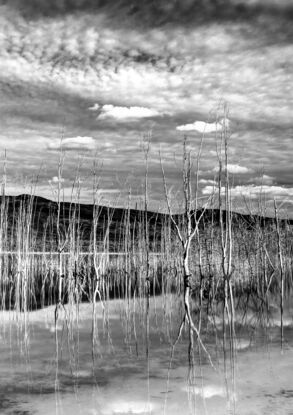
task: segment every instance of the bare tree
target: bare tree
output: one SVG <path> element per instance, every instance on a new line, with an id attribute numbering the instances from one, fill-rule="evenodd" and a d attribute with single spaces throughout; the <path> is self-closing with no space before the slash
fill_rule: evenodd
<path id="1" fill-rule="evenodd" d="M 189 332 L 189 351 L 190 363 L 193 364 L 194 334 L 196 335 L 199 344 L 206 354 L 212 366 L 213 364 L 209 353 L 201 339 L 200 332 L 200 321 L 197 327 L 192 316 L 191 307 L 192 275 L 190 268 L 190 254 L 192 243 L 199 240 L 197 237 L 199 234 L 199 226 L 208 205 L 210 199 L 205 203 L 202 209 L 198 211 L 198 181 L 199 165 L 201 154 L 202 140 L 196 158 L 195 173 L 193 169 L 192 153 L 187 144 L 187 138 L 184 136 L 183 148 L 182 183 L 183 188 L 184 210 L 183 215 L 184 219 L 181 226 L 172 211 L 171 202 L 167 187 L 166 178 L 161 156 L 160 156 L 165 196 L 168 212 L 182 248 L 183 282 L 183 299 L 185 312 L 181 323 L 179 329 L 177 337 L 173 345 L 173 349 L 180 338 L 186 322 L 188 324 Z M 194 173 L 195 175 L 195 186 L 193 185 Z"/>

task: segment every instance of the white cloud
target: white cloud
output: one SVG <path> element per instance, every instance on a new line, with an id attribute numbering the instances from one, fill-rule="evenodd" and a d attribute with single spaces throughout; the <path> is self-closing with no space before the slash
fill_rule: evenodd
<path id="1" fill-rule="evenodd" d="M 229 124 L 229 120 L 225 120 L 223 119 L 218 122 L 210 123 L 209 123 L 201 121 L 196 121 L 193 123 L 183 125 L 179 126 L 176 127 L 176 130 L 181 131 L 195 131 L 201 133 L 210 133 L 218 131 L 221 131 L 224 126 L 225 123 L 228 128 Z"/>
<path id="2" fill-rule="evenodd" d="M 239 185 L 234 187 L 230 188 L 231 197 L 247 197 L 252 199 L 256 199 L 260 197 L 260 195 L 265 195 L 271 198 L 275 198 L 279 199 L 286 198 L 293 198 L 293 188 L 288 188 L 279 186 L 259 185 Z M 203 195 L 208 195 L 214 193 L 215 191 L 214 187 L 209 185 L 205 187 L 202 191 Z M 224 195 L 225 189 L 226 188 L 222 187 L 221 191 L 222 191 Z"/>
<path id="3" fill-rule="evenodd" d="M 158 111 L 149 108 L 134 106 L 130 107 L 126 107 L 109 105 L 103 105 L 99 119 L 104 119 L 113 118 L 119 120 L 138 119 L 142 118 L 155 117 L 160 115 Z M 99 104 L 95 104 L 92 108 L 98 109 L 97 106 Z"/>
<path id="4" fill-rule="evenodd" d="M 227 171 L 232 174 L 242 174 L 249 173 L 251 170 L 248 168 L 244 166 L 241 166 L 237 164 L 227 164 Z M 219 171 L 219 167 L 217 165 L 213 170 L 213 172 L 217 172 Z M 226 168 L 224 167 L 223 167 L 224 169 Z"/>
<path id="5" fill-rule="evenodd" d="M 228 164 L 227 166 L 227 170 L 229 173 L 236 174 L 242 174 L 249 173 L 250 171 L 250 169 L 244 166 L 242 166 L 235 164 Z"/>
<path id="6" fill-rule="evenodd" d="M 272 185 L 275 179 L 273 179 L 275 178 L 264 174 L 258 177 L 254 177 L 249 180 L 250 183 L 262 185 Z"/>
<path id="7" fill-rule="evenodd" d="M 98 189 L 97 193 L 100 195 L 105 194 L 121 194 L 122 190 L 120 189 Z"/>
<path id="8" fill-rule="evenodd" d="M 271 184 L 273 182 L 274 178 L 270 176 L 266 175 L 264 175 L 259 179 L 261 180 L 263 184 Z"/>
<path id="9" fill-rule="evenodd" d="M 214 180 L 208 179 L 200 179 L 199 182 L 199 184 L 208 185 L 216 186 L 217 184 L 218 183 Z"/>
<path id="10" fill-rule="evenodd" d="M 97 103 L 94 104 L 94 105 L 88 108 L 88 110 L 92 111 L 96 111 L 100 109 L 101 107 L 101 105 Z"/>
<path id="11" fill-rule="evenodd" d="M 64 179 L 62 178 L 58 178 L 57 176 L 53 176 L 51 180 L 49 180 L 49 183 L 63 183 L 64 181 Z"/>
<path id="12" fill-rule="evenodd" d="M 68 150 L 91 150 L 95 149 L 95 141 L 92 137 L 84 136 L 76 136 L 78 137 L 73 137 L 65 138 L 62 140 L 58 140 L 53 141 L 48 144 L 48 149 L 53 150 L 61 150 L 59 149 Z"/>

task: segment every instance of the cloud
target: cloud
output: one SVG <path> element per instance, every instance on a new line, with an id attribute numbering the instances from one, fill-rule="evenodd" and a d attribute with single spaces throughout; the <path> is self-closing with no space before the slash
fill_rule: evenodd
<path id="1" fill-rule="evenodd" d="M 203 179 L 203 178 L 199 180 L 199 184 L 207 185 L 216 186 L 217 184 L 218 183 L 214 180 L 210 179 Z"/>
<path id="2" fill-rule="evenodd" d="M 149 108 L 134 106 L 128 107 L 116 106 L 108 104 L 109 105 L 103 105 L 99 116 L 99 120 L 114 119 L 122 121 L 125 120 L 136 119 L 156 117 L 160 115 L 158 111 Z M 92 108 L 99 109 L 95 106 L 99 104 L 95 104 Z"/>
<path id="3" fill-rule="evenodd" d="M 231 197 L 235 198 L 236 197 L 247 197 L 251 199 L 258 199 L 262 195 L 267 195 L 270 199 L 274 198 L 281 199 L 293 198 L 293 188 L 288 188 L 279 186 L 259 185 L 237 185 L 239 186 L 231 187 L 229 190 Z M 215 192 L 215 188 L 212 186 L 206 186 L 202 191 L 203 195 L 208 195 Z M 222 191 L 224 195 L 225 189 L 226 188 L 222 187 L 221 191 Z"/>
<path id="4" fill-rule="evenodd" d="M 227 167 L 227 171 L 232 174 L 242 174 L 249 173 L 250 171 L 250 169 L 244 166 L 242 166 L 235 164 L 228 164 Z"/>
<path id="5" fill-rule="evenodd" d="M 92 137 L 84 136 L 76 136 L 78 137 L 73 137 L 65 138 L 62 140 L 55 140 L 49 143 L 47 147 L 50 150 L 94 150 L 96 145 L 95 141 Z"/>
<path id="6" fill-rule="evenodd" d="M 227 128 L 229 125 L 229 120 L 225 120 L 225 122 L 222 118 L 219 122 L 209 123 L 201 121 L 196 121 L 193 123 L 182 125 L 176 127 L 176 130 L 181 131 L 195 131 L 201 133 L 210 133 L 220 131 L 224 128 L 225 124 Z"/>
<path id="7" fill-rule="evenodd" d="M 103 189 L 98 189 L 97 192 L 99 195 L 106 194 L 118 194 L 118 195 L 122 193 L 121 189 L 109 189 L 101 188 Z"/>
<path id="8" fill-rule="evenodd" d="M 63 178 L 59 178 L 56 176 L 54 176 L 50 181 L 49 179 L 49 183 L 64 183 L 65 180 Z"/>
<path id="9" fill-rule="evenodd" d="M 228 162 L 227 167 L 227 171 L 232 174 L 245 174 L 251 172 L 251 169 L 248 168 L 244 166 L 241 166 L 237 164 L 229 164 Z M 213 170 L 213 172 L 219 172 L 219 166 L 216 166 Z M 224 165 L 223 169 L 225 170 L 226 168 Z"/>
<path id="10" fill-rule="evenodd" d="M 97 103 L 94 104 L 88 108 L 88 110 L 93 111 L 97 111 L 101 109 L 101 105 Z"/>
<path id="11" fill-rule="evenodd" d="M 267 175 L 264 174 L 258 177 L 254 177 L 249 180 L 250 183 L 262 185 L 272 185 L 275 179 L 274 177 Z"/>

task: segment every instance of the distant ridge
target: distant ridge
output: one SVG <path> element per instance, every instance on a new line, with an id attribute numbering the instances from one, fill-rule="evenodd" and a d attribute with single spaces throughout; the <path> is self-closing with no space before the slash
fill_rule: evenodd
<path id="1" fill-rule="evenodd" d="M 92 236 L 93 220 L 95 213 L 97 219 L 97 239 L 102 245 L 108 232 L 109 250 L 121 249 L 125 237 L 135 239 L 139 233 L 143 234 L 147 222 L 150 245 L 160 247 L 161 234 L 164 227 L 168 226 L 174 230 L 169 215 L 165 213 L 139 210 L 114 207 L 96 206 L 96 214 L 93 204 L 88 204 L 68 202 L 60 202 L 60 215 L 59 219 L 63 237 L 74 222 L 75 231 L 79 231 L 79 240 L 83 249 L 88 249 Z M 7 224 L 7 230 L 11 238 L 18 224 L 17 220 L 29 221 L 37 248 L 56 249 L 57 239 L 57 225 L 58 203 L 40 196 L 33 196 L 26 194 L 21 195 L 0 197 L 2 215 Z M 233 226 L 253 230 L 256 225 L 261 227 L 270 226 L 275 223 L 275 218 L 232 212 Z M 219 227 L 220 221 L 220 209 L 208 209 L 204 211 L 200 209 L 193 215 L 198 218 L 202 215 L 200 226 L 202 231 L 209 226 Z M 184 221 L 184 214 L 177 214 L 173 216 L 178 225 Z M 226 213 L 222 211 L 223 222 L 225 222 Z M 289 225 L 293 225 L 293 220 L 286 220 Z M 279 223 L 286 223 L 283 219 Z"/>

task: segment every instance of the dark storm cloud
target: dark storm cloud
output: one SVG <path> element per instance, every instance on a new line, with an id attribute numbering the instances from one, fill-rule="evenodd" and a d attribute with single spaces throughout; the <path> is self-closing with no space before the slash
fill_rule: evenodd
<path id="1" fill-rule="evenodd" d="M 107 17 L 107 26 L 126 28 L 135 27 L 138 31 L 147 28 L 170 26 L 186 28 L 192 28 L 196 25 L 206 25 L 214 22 L 222 24 L 230 22 L 249 23 L 251 30 L 244 29 L 244 36 L 255 36 L 255 27 L 259 35 L 262 35 L 264 44 L 280 42 L 291 42 L 293 38 L 293 6 L 289 0 L 257 0 L 248 2 L 239 0 L 128 0 L 27 0 L 0 0 L 0 4 L 5 5 L 21 14 L 25 19 L 30 20 L 45 18 L 63 18 L 77 14 L 85 14 L 93 16 L 102 14 Z M 155 63 L 158 57 L 144 52 L 133 58 L 139 62 L 149 61 Z"/>
<path id="2" fill-rule="evenodd" d="M 262 16 L 274 17 L 279 16 L 288 20 L 293 19 L 293 5 L 288 1 L 261 1 L 249 2 L 237 0 L 131 0 L 122 0 L 120 1 L 114 0 L 27 0 L 1 0 L 0 4 L 6 4 L 20 11 L 27 17 L 31 18 L 43 16 L 51 17 L 69 14 L 77 12 L 98 12 L 103 11 L 115 16 L 119 13 L 121 17 L 130 17 L 140 19 L 141 22 L 148 23 L 152 25 L 172 22 L 185 25 L 195 21 L 199 22 L 208 19 L 224 20 L 229 19 L 245 19 Z"/>

